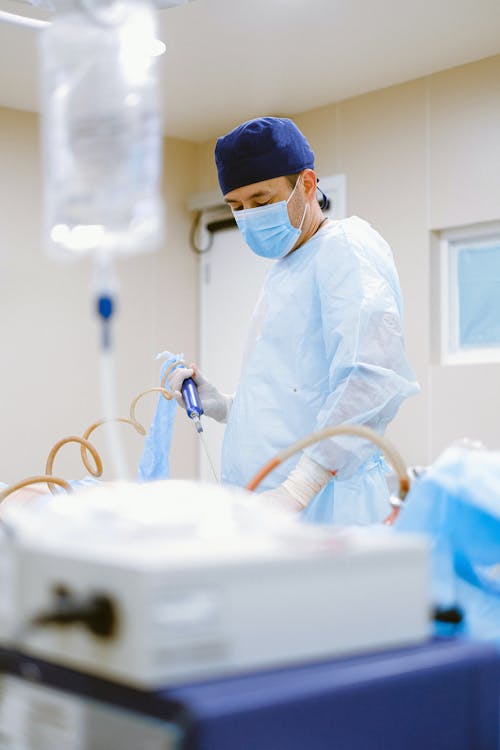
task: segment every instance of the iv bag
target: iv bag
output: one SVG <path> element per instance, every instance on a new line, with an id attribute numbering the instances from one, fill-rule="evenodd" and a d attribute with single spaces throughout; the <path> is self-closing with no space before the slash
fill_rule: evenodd
<path id="1" fill-rule="evenodd" d="M 42 31 L 40 40 L 41 118 L 44 177 L 44 213 L 43 220 L 44 246 L 60 258 L 88 253 L 129 254 L 155 249 L 161 244 L 164 228 L 163 205 L 160 190 L 162 150 L 162 135 L 157 58 L 152 55 L 156 35 L 154 8 L 148 0 L 56 0 L 57 11 L 52 24 Z"/>

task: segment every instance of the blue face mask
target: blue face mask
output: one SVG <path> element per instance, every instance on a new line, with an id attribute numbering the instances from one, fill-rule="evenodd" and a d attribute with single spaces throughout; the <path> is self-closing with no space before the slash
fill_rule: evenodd
<path id="1" fill-rule="evenodd" d="M 279 259 L 288 254 L 300 237 L 308 203 L 306 203 L 300 225 L 297 229 L 291 224 L 288 212 L 287 205 L 294 193 L 300 180 L 298 180 L 288 199 L 256 208 L 233 211 L 234 218 L 247 244 L 259 256 L 271 259 Z"/>

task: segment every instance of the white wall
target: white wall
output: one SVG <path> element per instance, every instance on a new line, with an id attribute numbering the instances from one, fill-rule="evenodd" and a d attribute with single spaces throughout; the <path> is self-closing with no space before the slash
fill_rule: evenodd
<path id="1" fill-rule="evenodd" d="M 40 250 L 41 183 L 38 124 L 36 115 L 0 108 L 0 343 L 2 355 L 0 378 L 0 480 L 9 483 L 29 475 L 43 472 L 50 446 L 63 436 L 82 433 L 92 421 L 100 417 L 97 357 L 98 331 L 90 297 L 92 270 L 86 261 L 63 266 L 45 257 Z M 156 353 L 166 348 L 194 353 L 197 348 L 197 260 L 187 244 L 191 219 L 185 208 L 196 166 L 196 148 L 187 142 L 166 139 L 164 181 L 168 227 L 165 247 L 158 253 L 125 260 L 119 263 L 120 301 L 115 330 L 120 415 L 127 416 L 130 400 L 140 391 L 157 383 Z M 197 448 L 191 423 L 180 417 L 176 423 L 172 452 L 172 475 L 194 477 L 197 471 Z M 69 478 L 84 476 L 77 446 L 67 446 L 57 457 L 53 472 Z M 121 427 L 132 472 L 142 451 L 143 441 L 130 427 Z M 148 425 L 154 412 L 155 396 L 139 405 L 137 416 Z M 110 475 L 103 434 L 96 433 L 96 446 L 103 451 L 106 477 Z"/>

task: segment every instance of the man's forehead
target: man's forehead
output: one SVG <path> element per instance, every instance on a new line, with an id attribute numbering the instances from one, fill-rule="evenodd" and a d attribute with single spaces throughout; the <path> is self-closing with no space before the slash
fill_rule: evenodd
<path id="1" fill-rule="evenodd" d="M 257 182 L 232 190 L 224 196 L 224 200 L 228 202 L 244 200 L 248 200 L 273 193 L 287 186 L 287 182 L 286 177 L 277 177 L 262 181 Z"/>

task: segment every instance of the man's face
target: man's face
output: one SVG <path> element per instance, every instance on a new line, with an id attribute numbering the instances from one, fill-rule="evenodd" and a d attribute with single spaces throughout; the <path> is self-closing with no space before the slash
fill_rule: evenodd
<path id="1" fill-rule="evenodd" d="M 224 199 L 233 211 L 238 211 L 244 209 L 251 209 L 289 199 L 293 191 L 293 187 L 287 177 L 277 177 L 271 179 L 251 184 L 231 191 L 225 195 Z M 298 227 L 304 214 L 305 198 L 301 191 L 302 185 L 301 177 L 299 176 L 295 192 L 287 206 L 290 219 L 292 225 Z"/>

